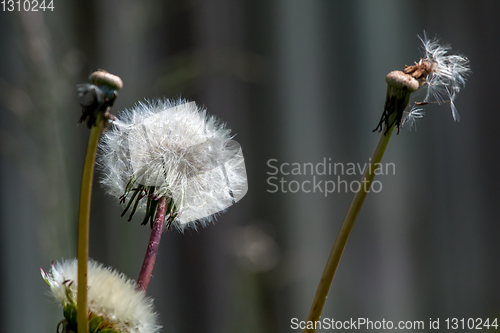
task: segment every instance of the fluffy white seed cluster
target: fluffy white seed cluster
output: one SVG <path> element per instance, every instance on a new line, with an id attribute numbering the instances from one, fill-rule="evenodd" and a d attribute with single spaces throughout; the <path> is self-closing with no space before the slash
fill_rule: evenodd
<path id="1" fill-rule="evenodd" d="M 213 214 L 223 211 L 244 196 L 247 190 L 247 177 L 241 148 L 232 138 L 228 129 L 214 117 L 206 115 L 206 110 L 198 108 L 195 103 L 182 100 L 164 100 L 141 102 L 117 116 L 111 127 L 101 139 L 99 165 L 104 175 L 102 183 L 110 194 L 117 197 L 127 194 L 127 202 L 131 197 L 134 191 L 125 191 L 131 182 L 153 191 L 153 198 L 164 196 L 171 197 L 178 213 L 171 222 L 181 231 L 187 226 L 196 227 L 196 221 L 203 226 L 212 220 Z M 147 200 L 145 198 L 138 202 L 137 210 L 147 210 Z"/>
<path id="2" fill-rule="evenodd" d="M 111 324 L 115 331 L 131 333 L 157 333 L 161 327 L 157 322 L 157 316 L 153 309 L 152 299 L 146 297 L 142 291 L 137 290 L 135 282 L 127 278 L 122 274 L 91 260 L 88 264 L 88 307 L 93 316 L 102 316 L 107 324 Z M 47 272 L 42 271 L 43 278 L 49 284 L 53 297 L 64 305 L 76 303 L 77 295 L 77 260 L 73 259 L 53 264 L 51 270 Z"/>
<path id="3" fill-rule="evenodd" d="M 438 39 L 429 39 L 424 32 L 423 38 L 419 37 L 423 45 L 423 58 L 413 66 L 407 66 L 405 72 L 413 75 L 416 79 L 420 79 L 422 92 L 424 96 L 421 104 L 425 103 L 436 102 L 440 104 L 444 102 L 450 104 L 452 115 L 455 121 L 459 121 L 460 119 L 458 112 L 454 103 L 456 96 L 465 85 L 466 79 L 470 72 L 469 60 L 465 56 L 453 54 L 450 54 L 451 48 L 449 45 L 441 45 Z M 410 127 L 414 126 L 416 120 L 423 116 L 422 110 L 418 105 L 413 107 L 403 115 L 403 123 Z M 417 73 L 423 73 L 422 77 L 415 75 Z"/>

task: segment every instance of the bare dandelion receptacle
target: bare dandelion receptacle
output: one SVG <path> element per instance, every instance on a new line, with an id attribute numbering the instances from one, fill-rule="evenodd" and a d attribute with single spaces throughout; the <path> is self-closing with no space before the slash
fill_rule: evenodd
<path id="1" fill-rule="evenodd" d="M 100 70 L 94 72 L 90 74 L 89 78 L 92 84 L 96 86 L 107 86 L 111 89 L 116 90 L 123 88 L 123 82 L 120 77 L 119 77 L 104 70 L 100 69 Z"/>
<path id="2" fill-rule="evenodd" d="M 104 121 L 104 127 L 106 126 L 108 120 L 113 120 L 113 116 L 110 112 L 111 107 L 113 106 L 114 102 L 118 95 L 118 90 L 123 87 L 123 83 L 120 77 L 101 69 L 90 74 L 89 79 L 91 84 L 86 83 L 77 85 L 77 91 L 81 102 L 82 110 L 82 114 L 79 121 L 81 123 L 86 121 L 89 128 L 96 125 L 102 118 Z"/>
<path id="3" fill-rule="evenodd" d="M 402 119 L 404 110 L 406 109 L 409 103 L 411 94 L 419 89 L 419 82 L 411 76 L 400 71 L 391 71 L 386 77 L 387 86 L 387 91 L 383 114 L 377 127 L 374 131 L 379 130 L 381 132 L 385 123 L 386 129 L 385 133 L 394 125 L 398 126 L 398 131 Z"/>

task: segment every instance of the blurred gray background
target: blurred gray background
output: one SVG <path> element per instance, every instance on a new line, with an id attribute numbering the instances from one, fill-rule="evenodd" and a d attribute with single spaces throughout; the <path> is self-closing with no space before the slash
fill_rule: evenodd
<path id="1" fill-rule="evenodd" d="M 145 98 L 190 98 L 227 122 L 244 151 L 249 182 L 249 193 L 209 227 L 180 234 L 175 231 L 165 232 L 148 292 L 153 298 L 165 332 L 291 332 L 291 318 L 305 319 L 329 253 L 352 198 L 353 193 L 270 193 L 268 159 L 291 163 L 317 163 L 329 158 L 335 163 L 366 163 L 380 136 L 373 131 L 383 111 L 386 89 L 385 74 L 419 59 L 420 36 L 424 30 L 469 57 L 473 73 L 455 102 L 463 120 L 455 124 L 448 105 L 429 105 L 415 132 L 405 129 L 391 139 L 383 161 L 396 164 L 396 173 L 377 177 L 384 185 L 380 194 L 369 194 L 355 224 L 322 315 L 341 320 L 363 317 L 373 320 L 427 320 L 451 318 L 500 318 L 500 260 L 499 155 L 497 82 L 500 53 L 500 2 L 496 1 L 205 1 L 134 1 L 130 0 L 54 1 L 54 12 L 0 12 L 0 288 L 0 322 L 4 332 L 53 332 L 63 312 L 47 295 L 48 287 L 40 277 L 39 268 L 49 269 L 51 261 L 76 257 L 77 212 L 80 180 L 89 130 L 76 124 L 81 112 L 74 85 L 85 82 L 92 71 L 102 68 L 120 76 L 125 82 L 113 109 L 115 114 Z M 140 226 L 140 217 L 127 223 L 115 198 L 104 195 L 96 174 L 92 207 L 90 256 L 136 279 L 149 237 L 149 228 Z M 288 181 L 312 180 L 309 176 L 283 176 Z M 343 177 L 348 181 L 360 180 L 361 175 Z M 337 179 L 335 174 L 320 179 Z"/>

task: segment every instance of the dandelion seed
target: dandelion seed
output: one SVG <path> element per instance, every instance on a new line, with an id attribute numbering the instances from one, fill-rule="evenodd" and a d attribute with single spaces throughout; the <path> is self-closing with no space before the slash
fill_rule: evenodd
<path id="1" fill-rule="evenodd" d="M 465 85 L 466 79 L 470 72 L 469 60 L 465 56 L 453 54 L 450 54 L 451 48 L 449 45 L 440 45 L 438 39 L 428 39 L 425 32 L 423 38 L 419 37 L 423 45 L 424 56 L 419 62 L 412 66 L 405 66 L 404 73 L 411 75 L 418 80 L 420 80 L 420 84 L 425 92 L 424 102 L 430 102 L 434 101 L 440 104 L 444 102 L 449 102 L 452 111 L 452 115 L 455 121 L 460 120 L 454 101 L 456 96 Z"/>
<path id="2" fill-rule="evenodd" d="M 104 136 L 100 144 L 100 153 L 99 164 L 104 174 L 102 183 L 110 194 L 118 197 L 125 206 L 123 214 L 130 212 L 129 221 L 137 210 L 144 210 L 146 213 L 143 224 L 152 223 L 159 197 L 168 197 L 167 213 L 165 219 L 167 226 L 174 225 L 181 231 L 187 226 L 196 227 L 196 221 L 203 226 L 212 219 L 212 215 L 222 211 L 241 199 L 247 192 L 247 180 L 243 156 L 239 144 L 231 139 L 230 130 L 211 116 L 207 116 L 206 110 L 198 108 L 194 102 L 159 100 L 139 103 L 130 110 L 126 110 L 113 122 L 112 127 Z"/>
<path id="3" fill-rule="evenodd" d="M 416 121 L 424 116 L 425 114 L 422 108 L 418 108 L 417 106 L 411 106 L 413 107 L 409 110 L 411 111 L 404 111 L 402 121 L 402 126 L 407 126 L 411 129 L 413 126 L 416 130 Z"/>
<path id="4" fill-rule="evenodd" d="M 141 291 L 137 290 L 135 282 L 127 278 L 123 274 L 90 260 L 88 264 L 88 306 L 90 331 L 95 332 L 142 333 L 157 333 L 161 327 L 157 322 L 157 316 L 153 309 L 153 302 Z M 63 305 L 65 319 L 61 323 L 64 332 L 76 331 L 77 269 L 77 259 L 52 264 L 51 270 L 47 272 L 41 271 L 42 277 L 50 287 L 52 296 Z"/>

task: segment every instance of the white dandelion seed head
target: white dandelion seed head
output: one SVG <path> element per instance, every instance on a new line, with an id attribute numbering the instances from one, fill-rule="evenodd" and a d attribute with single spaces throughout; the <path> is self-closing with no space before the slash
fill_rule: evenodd
<path id="1" fill-rule="evenodd" d="M 435 101 L 439 103 L 445 102 L 449 102 L 451 107 L 453 117 L 455 121 L 459 121 L 460 119 L 454 103 L 456 96 L 465 85 L 466 79 L 470 72 L 469 60 L 465 56 L 453 54 L 450 54 L 451 48 L 449 45 L 441 45 L 438 39 L 428 39 L 425 32 L 423 38 L 419 37 L 423 44 L 424 57 L 420 60 L 420 64 L 426 62 L 431 65 L 423 84 L 426 90 L 424 102 L 428 102 Z"/>
<path id="2" fill-rule="evenodd" d="M 131 179 L 144 186 L 154 189 L 154 197 L 167 196 L 173 200 L 178 213 L 172 224 L 182 231 L 187 225 L 196 228 L 196 221 L 203 226 L 212 220 L 213 214 L 223 211 L 244 196 L 247 190 L 247 180 L 243 156 L 240 146 L 233 140 L 229 130 L 213 116 L 208 116 L 205 109 L 198 108 L 195 103 L 184 100 L 163 100 L 139 102 L 131 109 L 123 111 L 112 124 L 112 128 L 105 133 L 100 142 L 100 151 L 99 164 L 104 176 L 101 182 L 112 196 L 119 197 L 123 195 Z M 137 210 L 147 210 L 146 200 L 141 200 Z M 128 199 L 133 194 L 129 192 Z"/>
<path id="3" fill-rule="evenodd" d="M 102 316 L 107 325 L 118 332 L 127 333 L 158 333 L 161 327 L 157 322 L 157 315 L 154 311 L 152 299 L 148 297 L 141 291 L 136 289 L 136 283 L 123 275 L 94 261 L 90 260 L 88 264 L 88 308 L 92 316 Z M 78 270 L 77 265 L 77 259 L 61 261 L 53 264 L 51 269 L 47 272 L 42 271 L 42 277 L 49 284 L 53 297 L 63 305 L 76 303 L 77 297 Z"/>

